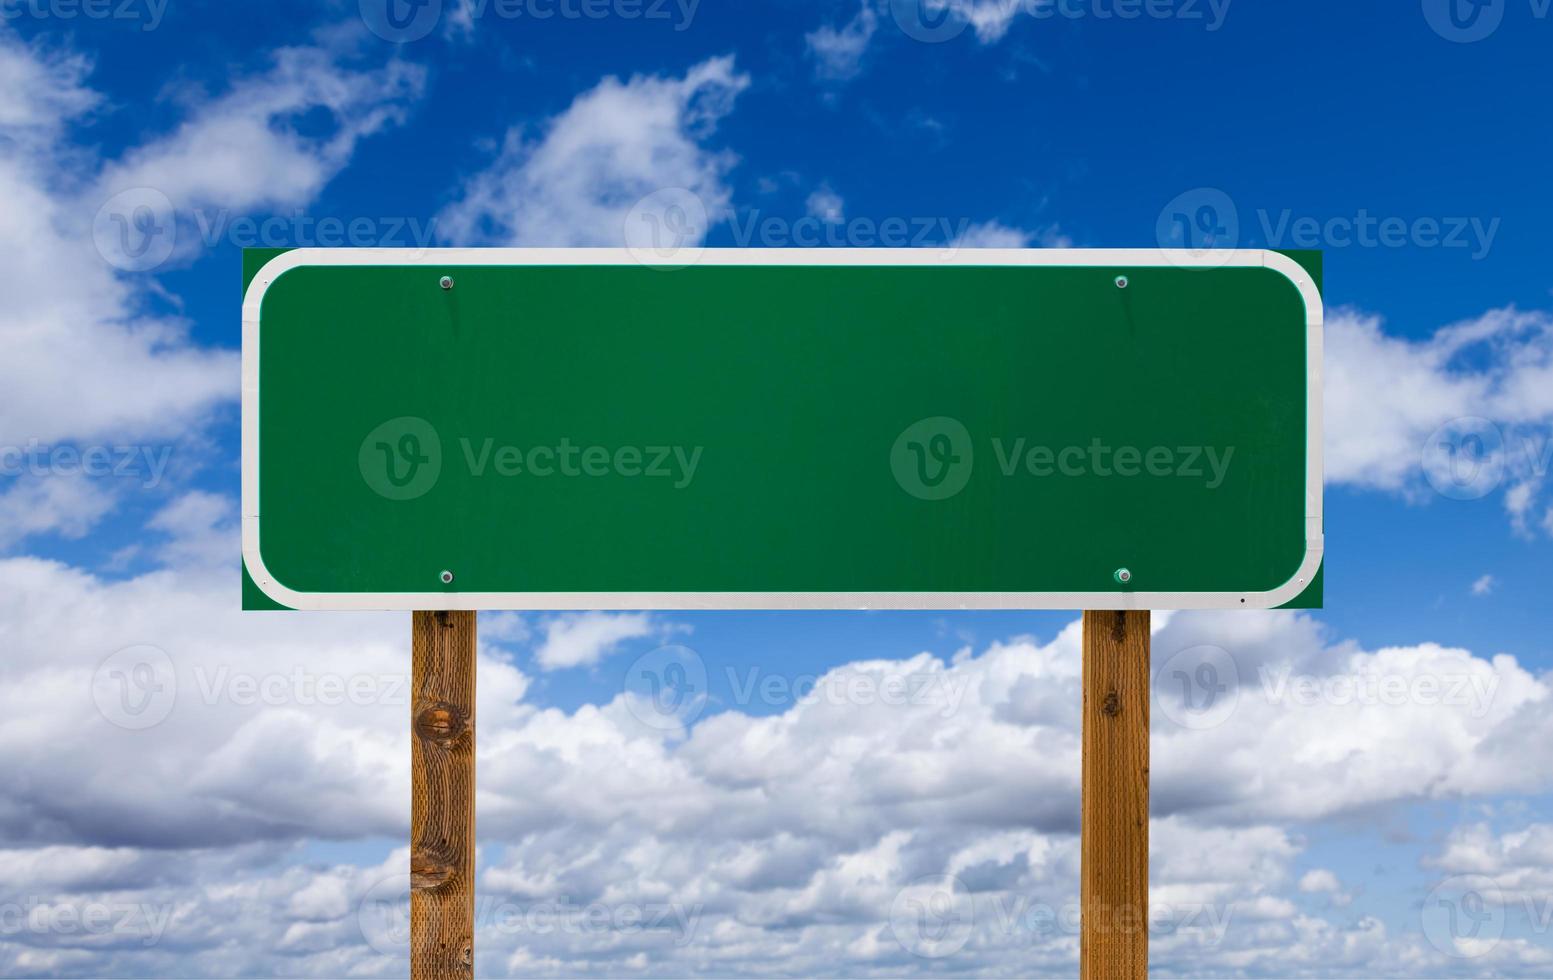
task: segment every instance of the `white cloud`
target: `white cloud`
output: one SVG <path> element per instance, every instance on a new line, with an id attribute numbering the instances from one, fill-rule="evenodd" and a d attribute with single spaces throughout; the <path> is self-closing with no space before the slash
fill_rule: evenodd
<path id="1" fill-rule="evenodd" d="M 1491 574 L 1485 574 L 1474 581 L 1471 586 L 1470 590 L 1472 595 L 1477 596 L 1485 596 L 1491 594 L 1497 584 L 1495 577 Z"/>
<path id="2" fill-rule="evenodd" d="M 1071 975 L 1077 950 L 1073 932 L 1037 926 L 1077 901 L 1080 662 L 1076 622 L 1049 640 L 1013 639 L 945 659 L 926 653 L 842 664 L 797 687 L 798 701 L 766 704 L 764 679 L 784 680 L 780 663 L 731 685 L 735 698 L 685 730 L 657 730 L 638 721 L 625 695 L 565 712 L 528 703 L 528 681 L 498 649 L 482 650 L 478 708 L 483 897 L 523 914 L 558 904 L 665 916 L 665 928 L 628 933 L 582 927 L 539 933 L 487 924 L 478 938 L 482 968 L 724 975 L 766 962 L 791 973 L 923 975 L 1001 969 L 1021 975 Z M 392 691 L 408 671 L 405 616 L 241 614 L 229 568 L 207 563 L 237 550 L 228 510 L 218 498 L 184 496 L 154 519 L 177 565 L 115 583 L 37 559 L 0 560 L 0 619 L 9 641 L 0 680 L 0 838 L 12 849 L 53 848 L 37 888 L 63 895 L 120 886 L 138 899 L 176 904 L 164 940 L 147 949 L 84 953 L 31 935 L 0 953 L 0 965 L 70 961 L 74 972 L 160 974 L 171 956 L 211 974 L 249 973 L 279 950 L 304 975 L 387 975 L 402 966 L 363 945 L 357 909 L 383 867 L 290 866 L 287 848 L 307 839 L 401 839 L 407 831 L 406 705 Z M 1426 801 L 1546 790 L 1553 773 L 1525 765 L 1524 746 L 1548 739 L 1547 686 L 1511 660 L 1429 645 L 1368 651 L 1327 640 L 1307 615 L 1272 613 L 1163 616 L 1155 635 L 1153 902 L 1176 926 L 1158 937 L 1154 956 L 1161 972 L 1319 973 L 1338 962 L 1348 974 L 1383 975 L 1403 962 L 1439 963 L 1423 943 L 1337 911 L 1350 893 L 1293 870 L 1306 845 L 1296 828 Z M 176 701 L 165 722 L 140 731 L 114 728 L 93 699 L 93 672 L 109 653 L 135 643 L 164 649 L 177 673 Z M 945 962 L 914 957 L 891 931 L 890 909 L 905 886 L 933 874 L 953 874 L 969 887 L 975 929 L 965 949 Z M 1231 653 L 1241 680 L 1233 713 L 1213 728 L 1184 729 L 1173 654 L 1211 642 Z M 612 646 L 656 631 L 646 616 L 579 614 L 537 625 L 542 666 L 599 663 Z M 1308 703 L 1267 693 L 1283 669 L 1322 681 L 1374 674 L 1402 679 L 1411 697 L 1376 705 L 1323 695 Z M 327 676 L 367 682 L 368 698 L 331 704 L 315 695 Z M 1465 676 L 1488 701 L 1429 699 Z M 1298 911 L 1313 888 L 1330 897 L 1331 920 Z M 521 641 L 527 628 L 498 617 L 488 632 Z M 193 879 L 167 882 L 146 869 L 176 868 Z M 247 909 L 238 924 L 222 922 L 237 902 Z"/>
<path id="3" fill-rule="evenodd" d="M 120 581 L 106 581 L 56 563 L 27 558 L 0 559 L 0 625 L 8 639 L 0 679 L 0 777 L 14 788 L 0 804 L 0 841 L 105 847 L 133 846 L 194 848 L 260 840 L 404 835 L 408 825 L 408 617 L 397 615 L 345 614 L 322 616 L 241 612 L 236 577 L 237 534 L 215 502 L 196 495 L 177 502 L 157 518 L 157 526 L 177 532 L 168 554 L 180 564 Z M 482 651 L 478 714 L 496 730 L 512 722 L 528 683 L 502 654 Z M 164 720 L 143 728 L 160 715 L 142 706 L 165 707 Z M 167 672 L 151 672 L 157 657 L 159 650 Z M 125 649 L 130 659 L 109 661 Z"/>
<path id="4" fill-rule="evenodd" d="M 100 97 L 82 84 L 92 68 L 89 60 L 81 54 L 72 52 L 51 52 L 25 45 L 7 29 L 0 29 L 0 89 L 9 94 L 0 104 L 0 133 L 31 150 L 48 149 L 67 122 L 82 115 L 100 103 Z"/>
<path id="5" fill-rule="evenodd" d="M 22 126 L 26 138 L 11 143 L 0 137 L 0 197 L 8 203 L 0 212 L 0 248 L 9 258 L 0 268 L 0 292 L 8 297 L 0 321 L 7 339 L 6 357 L 0 359 L 0 446 L 21 447 L 36 439 L 42 443 L 133 434 L 145 440 L 182 432 L 214 403 L 236 395 L 236 358 L 232 353 L 198 348 L 188 343 L 185 323 L 143 314 L 135 287 L 118 276 L 93 248 L 89 224 L 102 200 L 62 184 L 60 172 L 78 172 L 81 153 L 58 142 L 67 113 L 85 111 L 99 99 L 82 85 L 86 64 L 77 57 L 45 59 L 0 29 L 0 73 L 32 81 L 28 86 L 8 90 L 7 136 Z M 54 126 L 43 122 L 56 112 Z"/>
<path id="6" fill-rule="evenodd" d="M 1056 225 L 1049 225 L 1033 231 L 1005 225 L 995 220 L 969 225 L 952 243 L 955 247 L 974 248 L 1026 248 L 1034 246 L 1046 248 L 1065 248 L 1073 246 L 1072 240 L 1061 233 Z"/>
<path id="7" fill-rule="evenodd" d="M 658 630 L 650 616 L 644 613 L 613 613 L 593 611 L 560 615 L 545 622 L 542 627 L 545 636 L 535 653 L 536 662 L 545 670 L 552 670 L 594 665 L 610 654 L 624 641 L 652 635 Z"/>
<path id="8" fill-rule="evenodd" d="M 684 193 L 706 217 L 678 215 L 699 243 L 709 226 L 727 215 L 731 194 L 723 179 L 737 159 L 729 152 L 709 149 L 705 143 L 750 80 L 735 69 L 732 57 L 715 57 L 694 66 L 681 78 L 637 75 L 624 82 L 611 76 L 576 98 L 568 108 L 545 125 L 541 136 L 532 139 L 521 126 L 509 130 L 496 161 L 466 182 L 460 198 L 439 216 L 439 231 L 457 244 L 500 243 L 536 246 L 621 246 L 625 240 L 627 218 L 643 198 L 671 190 Z"/>
<path id="9" fill-rule="evenodd" d="M 80 539 L 115 506 L 114 496 L 100 484 L 78 475 L 12 481 L 0 494 L 0 550 L 5 550 L 30 535 L 51 532 L 67 539 Z"/>
<path id="10" fill-rule="evenodd" d="M 844 202 L 841 196 L 827 186 L 821 186 L 809 195 L 806 201 L 806 210 L 809 216 L 831 224 L 836 224 L 844 221 Z"/>
<path id="11" fill-rule="evenodd" d="M 873 0 L 862 0 L 859 12 L 848 22 L 839 28 L 826 24 L 805 35 L 808 53 L 815 59 L 815 73 L 822 79 L 845 80 L 855 77 L 860 71 L 863 56 L 878 26 L 878 16 L 872 6 Z"/>
<path id="12" fill-rule="evenodd" d="M 1553 902 L 1553 824 L 1531 823 L 1514 830 L 1497 833 L 1487 823 L 1479 822 L 1456 826 L 1437 851 L 1427 856 L 1423 865 L 1447 875 L 1480 875 L 1488 877 L 1501 889 L 1513 895 L 1541 895 Z"/>
<path id="13" fill-rule="evenodd" d="M 424 88 L 425 72 L 422 67 L 393 59 L 377 70 L 356 70 L 340 64 L 340 52 L 316 46 L 277 49 L 269 72 L 237 80 L 225 95 L 195 106 L 189 116 L 171 132 L 129 152 L 105 168 L 98 181 L 99 201 L 128 188 L 149 187 L 165 192 L 181 212 L 198 208 L 277 209 L 306 205 L 346 165 L 361 139 L 403 121 Z M 323 135 L 304 134 L 298 123 L 306 115 L 314 128 L 321 113 L 331 121 Z"/>
<path id="14" fill-rule="evenodd" d="M 1470 499 L 1505 490 L 1505 504 L 1517 529 L 1528 533 L 1543 502 L 1539 496 L 1553 455 L 1553 314 L 1505 308 L 1441 328 L 1421 341 L 1386 334 L 1379 317 L 1343 308 L 1328 317 L 1325 349 L 1326 471 L 1328 482 L 1422 497 L 1433 488 L 1457 499 Z"/>
<path id="15" fill-rule="evenodd" d="M 949 41 L 969 27 L 980 44 L 989 45 L 1001 41 L 1020 12 L 1033 12 L 1036 8 L 1051 9 L 1048 0 L 861 0 L 859 12 L 841 27 L 826 23 L 805 35 L 806 53 L 814 59 L 816 77 L 845 82 L 860 73 L 864 59 L 881 23 L 890 20 L 908 37 Z"/>
<path id="16" fill-rule="evenodd" d="M 359 138 L 398 119 L 420 89 L 420 70 L 395 63 L 377 71 L 343 68 L 334 60 L 345 55 L 330 48 L 283 48 L 268 72 L 235 80 L 224 96 L 186 99 L 184 121 L 106 161 L 64 139 L 68 123 L 104 104 L 86 83 L 91 64 L 81 55 L 26 46 L 0 26 L 0 76 L 7 94 L 0 115 L 0 234 L 0 293 L 7 297 L 0 321 L 7 345 L 0 366 L 0 454 L 28 451 L 89 442 L 164 459 L 173 444 L 199 455 L 194 439 L 238 392 L 238 352 L 194 343 L 186 319 L 155 309 L 177 305 L 147 275 L 125 276 L 112 263 L 144 245 L 179 242 L 175 254 L 190 255 L 201 247 L 187 210 L 303 206 L 346 164 Z M 0 487 L 0 548 L 26 535 L 47 532 L 78 536 L 100 519 L 126 490 L 127 483 L 28 472 Z M 159 193 L 183 212 L 176 217 L 141 205 L 119 214 L 107 205 L 120 190 L 153 187 L 135 200 L 155 202 Z M 304 113 L 317 128 L 316 109 L 332 120 L 318 137 L 301 136 L 296 122 Z"/>

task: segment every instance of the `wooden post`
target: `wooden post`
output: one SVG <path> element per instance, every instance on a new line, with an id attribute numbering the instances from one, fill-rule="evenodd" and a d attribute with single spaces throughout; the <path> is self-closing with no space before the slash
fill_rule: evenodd
<path id="1" fill-rule="evenodd" d="M 1081 980 L 1146 980 L 1148 966 L 1149 746 L 1150 679 L 1150 612 L 1146 611 L 1084 611 L 1082 632 L 1083 726 L 1081 842 Z"/>
<path id="2" fill-rule="evenodd" d="M 476 612 L 416 612 L 412 624 L 412 727 L 411 977 L 415 980 L 468 980 L 473 974 L 475 820 L 474 815 L 475 764 L 474 760 Z"/>

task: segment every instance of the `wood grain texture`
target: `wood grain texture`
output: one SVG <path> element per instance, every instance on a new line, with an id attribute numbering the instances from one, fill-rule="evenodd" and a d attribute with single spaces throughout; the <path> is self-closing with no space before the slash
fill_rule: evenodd
<path id="1" fill-rule="evenodd" d="M 1148 611 L 1086 611 L 1083 615 L 1083 759 L 1082 764 L 1081 977 L 1085 980 L 1144 980 L 1148 971 L 1150 616 Z"/>
<path id="2" fill-rule="evenodd" d="M 475 612 L 413 612 L 412 635 L 413 665 L 412 733 L 411 975 L 414 980 L 468 980 L 473 974 L 475 824 L 474 820 L 475 764 L 474 758 L 476 617 Z"/>

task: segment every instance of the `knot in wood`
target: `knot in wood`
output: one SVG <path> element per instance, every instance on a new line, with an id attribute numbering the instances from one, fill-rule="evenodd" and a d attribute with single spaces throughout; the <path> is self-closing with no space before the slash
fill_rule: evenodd
<path id="1" fill-rule="evenodd" d="M 457 856 L 448 847 L 416 847 L 412 852 L 411 861 L 411 885 L 413 892 L 433 891 L 446 885 L 453 879 L 456 870 Z"/>
<path id="2" fill-rule="evenodd" d="M 414 728 L 419 737 L 438 742 L 450 742 L 458 738 L 466 729 L 468 722 L 467 716 L 463 709 L 446 702 L 436 702 L 424 709 L 415 719 Z"/>
<path id="3" fill-rule="evenodd" d="M 1106 716 L 1111 717 L 1118 715 L 1121 709 L 1120 701 L 1118 693 L 1113 690 L 1107 693 L 1103 699 L 1101 709 Z"/>

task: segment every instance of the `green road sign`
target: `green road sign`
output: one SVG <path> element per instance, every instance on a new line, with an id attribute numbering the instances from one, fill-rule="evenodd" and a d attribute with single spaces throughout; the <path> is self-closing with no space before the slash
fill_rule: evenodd
<path id="1" fill-rule="evenodd" d="M 1144 250 L 705 250 L 681 268 L 648 267 L 626 250 L 298 250 L 249 254 L 243 321 L 243 548 L 250 604 L 310 609 L 845 608 L 1249 608 L 1319 604 L 1321 543 L 1319 254 L 1256 251 L 1197 253 Z"/>

